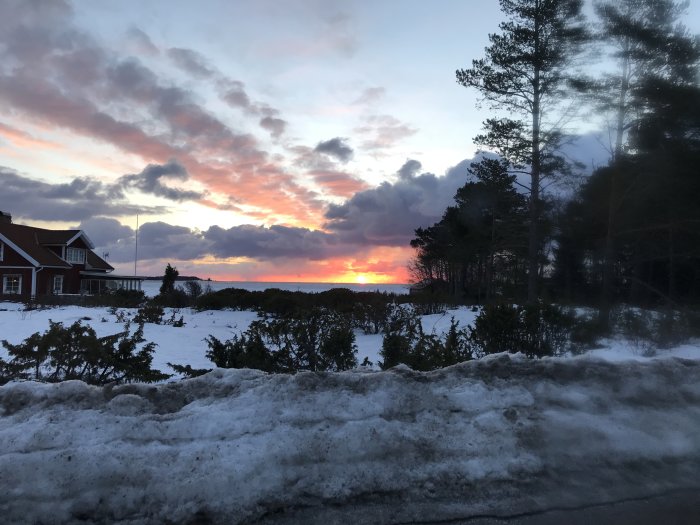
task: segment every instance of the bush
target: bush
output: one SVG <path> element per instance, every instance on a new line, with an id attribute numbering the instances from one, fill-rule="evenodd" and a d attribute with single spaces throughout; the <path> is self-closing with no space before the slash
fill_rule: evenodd
<path id="1" fill-rule="evenodd" d="M 134 322 L 141 324 L 148 323 L 162 325 L 165 313 L 163 307 L 158 304 L 149 303 L 139 308 L 134 318 Z"/>
<path id="2" fill-rule="evenodd" d="M 458 322 L 452 317 L 450 328 L 443 338 L 433 334 L 425 334 L 422 327 L 420 316 L 413 310 L 406 307 L 397 307 L 391 314 L 387 324 L 387 332 L 383 339 L 380 354 L 384 360 L 380 365 L 382 369 L 387 369 L 400 364 L 404 364 L 415 370 L 429 371 L 469 360 L 473 357 L 467 330 L 460 330 Z"/>
<path id="3" fill-rule="evenodd" d="M 668 309 L 661 311 L 649 310 L 627 307 L 617 311 L 615 317 L 615 328 L 636 345 L 644 349 L 644 354 L 653 355 L 656 348 L 668 348 L 686 342 L 698 334 L 698 320 L 697 313 L 691 311 L 685 312 Z"/>
<path id="4" fill-rule="evenodd" d="M 143 325 L 139 325 L 134 333 L 130 335 L 129 326 L 121 333 L 99 338 L 91 327 L 83 325 L 78 321 L 66 328 L 61 324 L 50 321 L 50 328 L 42 334 L 38 332 L 16 345 L 10 344 L 5 340 L 1 341 L 11 358 L 9 362 L 0 359 L 0 379 L 2 383 L 16 379 L 30 379 L 48 382 L 58 382 L 73 379 L 96 385 L 136 381 L 147 382 L 162 381 L 169 376 L 151 368 L 155 343 L 146 343 L 141 349 L 137 348 L 143 341 Z"/>
<path id="5" fill-rule="evenodd" d="M 557 306 L 543 303 L 538 303 L 533 305 L 515 306 L 505 304 L 487 305 L 475 320 L 475 324 L 470 333 L 470 341 L 475 355 L 485 355 L 502 352 L 521 352 L 530 357 L 540 357 L 563 354 L 569 347 L 571 330 L 575 319 Z"/>
<path id="6" fill-rule="evenodd" d="M 210 335 L 206 340 L 209 349 L 205 356 L 219 368 L 252 368 L 275 373 L 292 373 L 303 370 L 314 371 L 341 371 L 357 367 L 355 336 L 348 318 L 335 313 L 320 309 L 313 309 L 308 312 L 295 317 L 271 318 L 254 321 L 245 332 L 223 342 Z M 190 375 L 185 368 L 177 365 L 171 365 L 176 371 Z"/>

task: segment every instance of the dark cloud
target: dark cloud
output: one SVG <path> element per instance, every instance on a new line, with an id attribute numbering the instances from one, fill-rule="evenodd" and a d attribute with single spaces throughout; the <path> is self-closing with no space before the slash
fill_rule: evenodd
<path id="1" fill-rule="evenodd" d="M 267 130 L 273 138 L 278 138 L 285 132 L 287 124 L 285 120 L 279 118 L 275 118 L 270 116 L 266 116 L 261 119 L 259 123 L 261 127 Z"/>
<path id="2" fill-rule="evenodd" d="M 199 192 L 174 188 L 167 186 L 162 183 L 162 179 L 185 181 L 189 180 L 189 176 L 185 168 L 175 160 L 171 160 L 165 165 L 150 164 L 139 173 L 124 175 L 118 179 L 117 184 L 125 188 L 134 188 L 144 193 L 148 193 L 174 201 L 197 200 L 202 198 L 203 194 Z"/>
<path id="3" fill-rule="evenodd" d="M 346 142 L 347 139 L 338 137 L 318 143 L 314 150 L 317 153 L 322 153 L 330 156 L 344 163 L 348 162 L 353 157 L 354 151 Z"/>
<path id="4" fill-rule="evenodd" d="M 215 75 L 216 71 L 208 65 L 206 59 L 199 53 L 191 49 L 177 48 L 170 48 L 167 52 L 168 57 L 181 69 L 193 76 L 200 78 L 210 78 Z"/>
<path id="5" fill-rule="evenodd" d="M 242 225 L 225 230 L 217 226 L 213 226 L 204 233 L 204 237 L 211 242 L 211 254 L 217 257 L 248 257 L 257 259 L 282 258 L 297 258 L 313 260 L 319 260 L 342 254 L 347 254 L 352 248 L 338 244 L 336 236 L 317 230 L 284 226 L 273 226 L 269 227 L 248 225 Z"/>
<path id="6" fill-rule="evenodd" d="M 415 161 L 409 161 L 400 169 L 398 180 L 394 183 L 385 182 L 376 188 L 359 192 L 342 204 L 329 206 L 326 213 L 325 229 L 338 235 L 343 242 L 365 245 L 407 246 L 414 234 L 416 228 L 430 225 L 439 220 L 447 206 L 451 205 L 457 189 L 467 181 L 469 166 L 472 160 L 465 160 L 449 170 L 445 176 L 439 177 L 430 173 L 416 174 L 419 164 Z"/>
<path id="7" fill-rule="evenodd" d="M 139 260 L 146 259 L 167 259 L 190 260 L 201 258 L 209 253 L 209 244 L 204 238 L 201 232 L 181 226 L 176 226 L 161 222 L 150 222 L 142 225 L 139 229 Z"/>
<path id="8" fill-rule="evenodd" d="M 161 222 L 147 222 L 139 228 L 139 261 L 166 259 L 177 260 L 196 260 L 207 256 L 222 259 L 243 257 L 261 261 L 285 259 L 320 260 L 335 256 L 351 254 L 355 248 L 338 242 L 337 236 L 317 230 L 277 225 L 269 226 L 241 225 L 226 229 L 214 225 L 204 232 Z M 99 251 L 110 253 L 110 260 L 116 263 L 130 262 L 134 256 L 134 241 L 133 230 L 114 221 L 100 218 L 81 223 L 81 227 L 95 242 Z"/>
<path id="9" fill-rule="evenodd" d="M 253 113 L 257 113 L 257 107 L 252 102 L 245 89 L 245 86 L 242 82 L 233 80 L 225 80 L 220 83 L 222 87 L 221 98 L 232 107 L 242 109 Z"/>
<path id="10" fill-rule="evenodd" d="M 94 242 L 96 247 L 105 247 L 118 244 L 127 244 L 133 247 L 134 239 L 134 229 L 128 226 L 123 225 L 116 219 L 104 217 L 94 217 L 83 221 L 78 225 L 73 228 L 80 229 L 86 232 L 90 239 Z"/>
<path id="11" fill-rule="evenodd" d="M 397 173 L 400 179 L 410 179 L 414 177 L 418 173 L 422 167 L 421 163 L 418 160 L 408 159 L 404 164 L 398 171 Z"/>
<path id="12" fill-rule="evenodd" d="M 8 168 L 0 167 L 0 181 L 2 182 L 0 194 L 0 209 L 12 214 L 15 218 L 29 220 L 60 221 L 83 221 L 99 215 L 122 216 L 132 216 L 136 214 L 158 214 L 167 212 L 166 207 L 135 206 L 124 200 L 120 187 L 85 178 L 76 178 L 67 183 L 52 184 L 27 178 Z"/>

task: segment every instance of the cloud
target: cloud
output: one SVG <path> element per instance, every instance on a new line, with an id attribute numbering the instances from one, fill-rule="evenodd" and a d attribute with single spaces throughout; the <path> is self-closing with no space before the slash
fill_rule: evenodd
<path id="1" fill-rule="evenodd" d="M 125 188 L 134 188 L 139 190 L 144 193 L 148 193 L 174 201 L 197 200 L 203 198 L 203 193 L 189 190 L 183 190 L 166 186 L 162 183 L 162 179 L 167 179 L 185 181 L 189 180 L 189 175 L 183 166 L 174 159 L 163 165 L 150 164 L 143 169 L 140 173 L 125 175 L 118 179 L 117 184 Z"/>
<path id="2" fill-rule="evenodd" d="M 176 157 L 193 180 L 200 182 L 210 192 L 219 194 L 219 201 L 232 199 L 259 218 L 282 216 L 287 220 L 308 221 L 319 218 L 323 205 L 314 193 L 296 181 L 294 175 L 286 171 L 280 159 L 269 154 L 253 134 L 233 127 L 202 105 L 197 95 L 165 78 L 138 59 L 102 47 L 100 42 L 75 25 L 69 8 L 47 7 L 48 2 L 0 2 L 0 24 L 5 23 L 6 32 L 0 31 L 0 106 L 10 108 L 16 118 L 24 118 L 50 131 L 68 131 L 115 147 L 126 153 L 140 156 L 146 163 L 159 164 Z M 276 110 L 268 105 L 248 102 L 256 117 L 255 126 L 264 118 L 268 130 L 276 134 L 282 131 L 283 123 Z M 6 24 L 7 20 L 27 20 L 25 25 Z M 179 58 L 194 56 L 180 53 Z M 218 86 L 219 76 L 212 81 Z M 239 82 L 239 93 L 244 94 Z M 246 104 L 244 97 L 238 103 Z"/>
<path id="3" fill-rule="evenodd" d="M 90 238 L 94 243 L 96 247 L 104 247 L 121 243 L 128 243 L 133 249 L 134 237 L 134 229 L 128 226 L 121 224 L 118 220 L 101 216 L 83 220 L 80 224 L 73 228 L 85 231 Z"/>
<path id="4" fill-rule="evenodd" d="M 338 242 L 336 235 L 317 230 L 279 225 L 269 226 L 241 225 L 225 229 L 214 225 L 204 231 L 158 222 L 146 222 L 139 229 L 139 260 L 197 260 L 208 257 L 223 260 L 234 258 L 243 258 L 265 261 L 285 259 L 316 261 L 351 254 L 355 248 Z M 132 229 L 110 219 L 97 218 L 81 223 L 81 227 L 93 239 L 100 250 L 109 252 L 111 262 L 120 263 L 134 260 L 134 238 Z"/>
<path id="5" fill-rule="evenodd" d="M 397 173 L 400 179 L 404 180 L 408 180 L 412 178 L 419 172 L 422 167 L 421 163 L 418 160 L 408 159 L 404 164 L 398 171 Z"/>
<path id="6" fill-rule="evenodd" d="M 361 143 L 361 147 L 366 150 L 373 151 L 378 151 L 391 148 L 404 139 L 414 135 L 418 130 L 401 121 L 389 115 L 373 115 L 365 118 L 364 125 L 354 129 L 358 133 L 368 137 Z"/>
<path id="7" fill-rule="evenodd" d="M 138 54 L 145 55 L 155 56 L 160 53 L 159 49 L 153 43 L 148 35 L 140 29 L 136 27 L 132 27 L 127 32 L 127 38 L 130 45 Z"/>
<path id="8" fill-rule="evenodd" d="M 16 147 L 31 149 L 57 149 L 59 146 L 55 143 L 39 139 L 26 132 L 0 122 L 0 136 L 3 137 Z"/>
<path id="9" fill-rule="evenodd" d="M 381 87 L 373 87 L 369 88 L 366 88 L 359 97 L 352 102 L 353 105 L 369 105 L 373 104 L 377 102 L 385 96 L 386 92 L 385 88 Z"/>
<path id="10" fill-rule="evenodd" d="M 451 205 L 457 189 L 467 182 L 469 164 L 472 160 L 465 160 L 447 171 L 446 176 L 439 177 L 431 173 L 416 174 L 420 164 L 416 161 L 408 160 L 399 171 L 399 178 L 395 183 L 385 182 L 375 188 L 359 192 L 340 205 L 331 204 L 327 209 L 324 229 L 337 234 L 343 242 L 364 245 L 387 246 L 407 246 L 413 237 L 415 228 L 428 226 L 439 220 L 447 206 Z"/>
<path id="11" fill-rule="evenodd" d="M 211 242 L 211 254 L 217 257 L 246 257 L 259 259 L 282 258 L 294 258 L 314 260 L 319 260 L 336 255 L 349 253 L 353 248 L 338 244 L 336 236 L 317 230 L 277 225 L 268 227 L 248 225 L 241 225 L 226 230 L 217 226 L 213 226 L 204 233 L 204 237 Z"/>
<path id="12" fill-rule="evenodd" d="M 182 70 L 197 78 L 210 78 L 215 75 L 216 71 L 208 65 L 204 56 L 194 50 L 181 48 L 170 48 L 167 52 L 168 57 Z"/>
<path id="13" fill-rule="evenodd" d="M 280 137 L 285 131 L 287 126 L 287 122 L 283 119 L 275 118 L 270 116 L 266 116 L 261 119 L 259 123 L 261 127 L 269 131 L 271 136 L 276 139 Z"/>
<path id="14" fill-rule="evenodd" d="M 344 163 L 346 163 L 353 158 L 354 151 L 346 142 L 347 139 L 337 137 L 326 141 L 319 142 L 314 149 L 314 152 L 328 155 Z"/>
<path id="15" fill-rule="evenodd" d="M 159 214 L 167 212 L 167 208 L 158 206 L 136 206 L 126 201 L 119 187 L 82 177 L 75 178 L 67 183 L 52 184 L 25 177 L 8 168 L 0 167 L 0 178 L 2 182 L 2 191 L 0 191 L 0 209 L 10 213 L 17 219 L 52 221 L 83 221 L 99 215 L 107 215 L 117 217 L 139 214 Z"/>
<path id="16" fill-rule="evenodd" d="M 348 173 L 334 170 L 312 170 L 308 172 L 312 177 L 315 183 L 324 189 L 326 193 L 336 196 L 345 197 L 349 197 L 358 192 L 367 188 L 367 184 L 363 181 Z"/>

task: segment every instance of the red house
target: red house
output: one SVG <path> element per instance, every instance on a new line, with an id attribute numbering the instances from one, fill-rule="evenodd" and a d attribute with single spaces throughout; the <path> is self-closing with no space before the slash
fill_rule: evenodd
<path id="1" fill-rule="evenodd" d="M 51 230 L 21 225 L 12 223 L 11 215 L 0 212 L 0 290 L 2 296 L 20 296 L 33 297 L 52 294 L 97 294 L 116 289 L 140 290 L 142 278 L 137 277 L 128 277 L 111 274 L 114 268 L 93 252 L 94 244 L 82 230 Z"/>

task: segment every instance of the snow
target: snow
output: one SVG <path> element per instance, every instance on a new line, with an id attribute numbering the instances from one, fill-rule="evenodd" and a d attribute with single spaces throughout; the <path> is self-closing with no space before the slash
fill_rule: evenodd
<path id="1" fill-rule="evenodd" d="M 149 385 L 133 384 L 100 388 L 73 381 L 53 385 L 15 381 L 0 388 L 0 514 L 6 523 L 68 523 L 81 521 L 138 524 L 175 523 L 391 523 L 458 520 L 476 516 L 510 516 L 556 508 L 574 508 L 700 488 L 700 348 L 690 343 L 646 357 L 646 349 L 617 338 L 582 356 L 529 360 L 519 355 L 498 355 L 429 373 L 416 373 L 403 366 L 384 372 L 362 369 L 341 373 L 270 375 L 251 370 L 216 370 L 200 378 Z M 154 365 L 168 373 L 167 361 L 209 369 L 204 340 L 209 334 L 224 340 L 256 319 L 255 313 L 226 311 L 198 312 L 182 309 L 185 327 L 146 324 L 145 339 L 158 343 Z M 37 331 L 46 331 L 50 319 L 68 324 L 83 318 L 102 336 L 124 328 L 106 308 L 63 307 L 24 312 L 21 304 L 0 303 L 0 338 L 16 343 Z M 462 308 L 422 318 L 426 332 L 444 333 L 453 317 L 465 327 L 477 314 Z M 359 362 L 365 356 L 377 363 L 382 336 L 357 333 Z"/>
<path id="2" fill-rule="evenodd" d="M 165 318 L 184 316 L 185 327 L 166 325 L 145 324 L 144 338 L 158 345 L 154 356 L 153 367 L 166 373 L 174 373 L 167 363 L 189 365 L 195 368 L 212 368 L 212 363 L 204 357 L 207 350 L 205 339 L 211 335 L 223 341 L 246 330 L 252 321 L 258 318 L 255 312 L 222 310 L 198 312 L 188 308 L 176 310 L 166 308 Z M 40 310 L 24 311 L 21 303 L 0 302 L 0 338 L 16 345 L 35 332 L 42 332 L 48 329 L 49 320 L 69 325 L 78 320 L 93 327 L 99 337 L 124 331 L 124 325 L 106 308 L 88 308 L 76 306 L 57 307 Z M 676 357 L 700 360 L 700 345 L 696 342 L 667 349 L 650 349 L 622 338 L 603 340 L 599 348 L 590 350 L 588 354 L 611 362 L 624 361 L 643 361 Z M 458 322 L 461 329 L 473 323 L 478 313 L 469 307 L 460 307 L 444 313 L 422 316 L 422 324 L 426 333 L 444 334 L 449 328 L 452 317 Z M 357 357 L 360 364 L 366 358 L 377 366 L 381 359 L 382 334 L 367 335 L 357 329 L 355 333 L 358 350 Z M 132 319 L 136 309 L 121 308 L 117 310 Z M 0 346 L 0 357 L 7 358 L 7 352 Z"/>
<path id="3" fill-rule="evenodd" d="M 528 360 L 519 356 L 500 355 L 430 373 L 415 373 L 401 366 L 388 372 L 357 371 L 334 374 L 267 375 L 257 371 L 219 369 L 197 379 L 159 385 L 128 385 L 102 389 L 74 381 L 61 384 L 13 383 L 0 388 L 0 478 L 5 489 L 0 492 L 0 511 L 5 522 L 58 523 L 77 521 L 135 523 L 189 523 L 197 517 L 216 524 L 282 520 L 291 523 L 323 523 L 332 518 L 339 523 L 389 523 L 448 520 L 477 515 L 509 515 L 541 509 L 640 497 L 665 491 L 700 487 L 700 363 L 675 359 L 613 364 L 596 358 Z"/>

